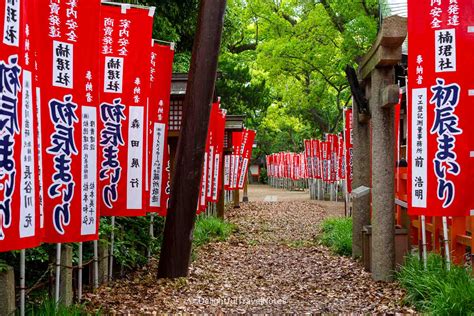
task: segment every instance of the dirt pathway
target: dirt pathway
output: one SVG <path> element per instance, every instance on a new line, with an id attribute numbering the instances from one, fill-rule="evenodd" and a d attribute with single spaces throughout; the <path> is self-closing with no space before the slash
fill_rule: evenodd
<path id="1" fill-rule="evenodd" d="M 172 281 L 155 279 L 156 263 L 128 276 L 125 280 L 118 281 L 111 287 L 104 287 L 95 295 L 90 296 L 90 305 L 112 313 L 152 314 L 156 312 L 187 313 L 326 313 L 355 312 L 362 313 L 383 312 L 390 313 L 411 311 L 400 306 L 403 292 L 396 286 L 373 282 L 359 264 L 350 259 L 335 256 L 315 241 L 321 220 L 330 216 L 342 216 L 344 204 L 309 202 L 306 194 L 306 200 L 296 198 L 292 201 L 266 202 L 257 201 L 246 204 L 239 210 L 233 210 L 228 213 L 228 219 L 236 225 L 237 230 L 227 242 L 209 244 L 198 250 L 196 259 L 192 264 L 190 278 Z M 256 192 L 250 192 L 250 199 L 258 200 Z"/>

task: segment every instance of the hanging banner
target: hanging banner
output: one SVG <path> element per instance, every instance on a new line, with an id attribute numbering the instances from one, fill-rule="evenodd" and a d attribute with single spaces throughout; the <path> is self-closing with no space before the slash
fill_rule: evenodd
<path id="1" fill-rule="evenodd" d="M 147 207 L 146 192 L 146 156 L 147 104 L 149 99 L 150 83 L 150 68 L 149 57 L 144 56 L 151 56 L 152 28 L 154 8 L 134 7 L 127 4 L 119 4 L 105 3 L 101 6 L 102 12 L 100 20 L 101 40 L 100 56 L 101 64 L 101 96 L 99 128 L 100 154 L 100 192 L 101 210 L 103 216 L 142 216 L 146 214 Z"/>
<path id="2" fill-rule="evenodd" d="M 231 174 L 230 185 L 230 190 L 237 190 L 238 188 L 238 177 L 239 173 L 240 165 L 241 154 L 240 156 L 243 134 L 243 132 L 232 132 L 232 145 L 233 151 L 231 161 L 231 171 L 230 176 Z"/>
<path id="3" fill-rule="evenodd" d="M 214 137 L 215 147 L 214 166 L 212 186 L 212 194 L 210 202 L 216 203 L 218 200 L 221 193 L 222 189 L 223 176 L 221 170 L 222 170 L 224 147 L 225 121 L 226 123 L 226 111 L 220 109 L 217 113 L 215 133 L 215 139 Z"/>
<path id="4" fill-rule="evenodd" d="M 245 136 L 243 139 L 242 148 L 241 153 L 242 151 L 242 164 L 239 177 L 239 189 L 243 189 L 244 185 L 247 180 L 248 174 L 248 170 L 250 162 L 252 155 L 254 141 L 256 136 L 256 132 L 253 130 L 246 130 L 245 132 Z"/>
<path id="5" fill-rule="evenodd" d="M 344 150 L 343 137 L 343 133 L 339 133 L 338 136 L 338 152 L 337 156 L 338 162 L 338 180 L 344 180 L 346 171 L 345 169 Z"/>
<path id="6" fill-rule="evenodd" d="M 0 173 L 0 185 L 2 189 L 0 195 L 0 252 L 30 248 L 38 246 L 40 241 L 40 218 L 38 165 L 37 156 L 37 137 L 35 128 L 37 123 L 37 111 L 35 102 L 36 90 L 34 59 L 36 43 L 32 33 L 35 28 L 33 24 L 34 11 L 25 8 L 32 8 L 33 2 L 29 0 L 3 1 L 0 5 L 0 31 L 2 35 L 0 46 L 0 139 L 1 146 Z"/>
<path id="7" fill-rule="evenodd" d="M 313 179 L 316 177 L 313 175 L 312 160 L 312 141 L 310 140 L 306 140 L 304 141 L 305 151 L 305 159 L 307 163 L 306 164 L 307 168 L 306 172 L 307 172 L 309 178 Z"/>
<path id="8" fill-rule="evenodd" d="M 345 160 L 346 176 L 346 183 L 347 193 L 352 193 L 353 167 L 353 135 L 352 130 L 353 132 L 352 113 L 352 108 L 346 108 L 344 111 L 344 149 L 345 153 L 344 156 Z"/>
<path id="9" fill-rule="evenodd" d="M 408 0 L 409 16 L 408 25 L 409 39 L 409 86 L 408 113 L 408 160 L 409 172 L 408 176 L 409 214 L 435 216 L 457 216 L 474 215 L 470 210 L 474 208 L 468 197 L 472 182 L 471 171 L 472 159 L 472 103 L 474 99 L 474 87 L 472 79 L 473 60 L 472 53 L 468 48 L 474 46 L 474 3 L 470 0 L 444 1 L 439 0 L 427 1 Z"/>
<path id="10" fill-rule="evenodd" d="M 312 170 L 315 179 L 321 179 L 321 170 L 320 163 L 321 165 L 320 158 L 320 141 L 318 140 L 313 140 L 311 141 L 312 145 L 312 166 L 313 172 Z"/>
<path id="11" fill-rule="evenodd" d="M 97 239 L 99 221 L 97 165 L 98 110 L 99 96 L 99 62 L 98 58 L 99 42 L 96 32 L 100 14 L 100 0 L 87 1 L 83 0 L 71 1 L 49 0 L 51 1 L 38 3 L 35 14 L 38 18 L 38 47 L 40 72 L 41 132 L 42 167 L 44 196 L 44 234 L 43 241 L 53 243 L 79 242 Z"/>
<path id="12" fill-rule="evenodd" d="M 166 216 L 170 191 L 170 156 L 168 142 L 168 135 L 170 104 L 170 98 L 172 74 L 172 69 L 174 54 L 174 46 L 161 45 L 155 42 L 152 48 L 150 76 L 151 88 L 149 101 L 148 122 L 148 131 L 147 135 L 148 141 L 148 175 L 149 179 L 148 202 L 148 212 L 156 212 L 161 216 Z"/>

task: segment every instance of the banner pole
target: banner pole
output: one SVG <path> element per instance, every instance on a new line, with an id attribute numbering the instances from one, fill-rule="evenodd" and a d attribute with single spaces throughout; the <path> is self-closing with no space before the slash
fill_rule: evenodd
<path id="1" fill-rule="evenodd" d="M 110 247 L 109 266 L 109 282 L 113 281 L 112 280 L 113 274 L 113 270 L 114 252 L 114 239 L 115 221 L 115 216 L 112 216 L 111 220 L 111 224 L 112 228 L 110 239 Z"/>
<path id="2" fill-rule="evenodd" d="M 446 261 L 446 268 L 449 272 L 450 271 L 451 263 L 449 245 L 448 232 L 447 217 L 445 216 L 442 217 L 443 227 L 443 235 L 445 251 Z"/>
<path id="3" fill-rule="evenodd" d="M 55 273 L 56 277 L 55 282 L 55 303 L 57 304 L 59 303 L 60 295 L 59 291 L 60 289 L 60 274 L 61 254 L 61 243 L 57 243 L 56 248 L 56 264 L 55 269 L 56 269 Z"/>
<path id="4" fill-rule="evenodd" d="M 426 232 L 426 218 L 423 214 L 421 217 L 422 239 L 422 244 L 423 258 L 423 262 L 424 268 L 426 271 L 427 267 L 427 251 Z"/>
<path id="5" fill-rule="evenodd" d="M 339 182 L 338 180 L 335 184 L 335 201 L 338 202 L 338 192 L 339 186 Z"/>
<path id="6" fill-rule="evenodd" d="M 149 230 L 150 242 L 148 246 L 148 261 L 150 261 L 151 257 L 151 244 L 154 238 L 154 213 L 151 213 L 150 216 L 150 225 Z"/>
<path id="7" fill-rule="evenodd" d="M 99 278 L 98 276 L 99 274 L 98 269 L 99 271 L 98 262 L 98 240 L 94 240 L 93 243 L 94 252 L 93 256 L 94 266 L 93 285 L 94 289 L 97 289 L 98 287 L 98 282 Z"/>
<path id="8" fill-rule="evenodd" d="M 82 290 L 83 284 L 82 280 L 83 270 L 83 243 L 81 242 L 79 243 L 78 264 L 78 301 L 80 302 L 82 299 Z"/>
<path id="9" fill-rule="evenodd" d="M 25 271 L 26 251 L 25 249 L 22 249 L 20 253 L 20 316 L 24 316 L 25 314 L 25 283 L 26 275 Z"/>

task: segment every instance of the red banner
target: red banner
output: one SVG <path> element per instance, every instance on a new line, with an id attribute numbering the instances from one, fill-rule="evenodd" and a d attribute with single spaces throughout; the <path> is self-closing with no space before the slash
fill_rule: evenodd
<path id="1" fill-rule="evenodd" d="M 146 214 L 147 204 L 145 191 L 146 175 L 146 149 L 147 105 L 150 87 L 150 65 L 148 61 L 151 54 L 152 28 L 154 8 L 142 8 L 132 7 L 128 4 L 103 4 L 100 22 L 101 38 L 101 96 L 99 134 L 100 144 L 100 190 L 102 215 L 109 216 L 142 216 Z M 90 33 L 96 34 L 96 29 Z"/>
<path id="2" fill-rule="evenodd" d="M 312 141 L 310 140 L 306 140 L 304 141 L 305 149 L 305 154 L 306 166 L 307 170 L 306 171 L 307 175 L 309 178 L 314 179 L 312 164 Z"/>
<path id="3" fill-rule="evenodd" d="M 168 203 L 170 192 L 170 156 L 168 144 L 168 135 L 170 104 L 170 97 L 174 51 L 174 47 L 162 45 L 155 43 L 152 48 L 150 73 L 151 89 L 149 102 L 148 129 L 147 139 L 148 141 L 148 157 L 147 161 L 148 169 L 148 199 L 149 207 L 148 211 L 152 212 L 156 212 L 161 216 L 166 216 Z"/>
<path id="4" fill-rule="evenodd" d="M 437 0 L 427 1 L 408 0 L 409 16 L 408 24 L 409 38 L 409 86 L 408 109 L 408 145 L 410 149 L 408 153 L 409 177 L 408 185 L 410 214 L 437 216 L 467 216 L 473 205 L 469 198 L 472 181 L 470 167 L 472 159 L 472 140 L 471 106 L 474 99 L 474 85 L 472 79 L 472 71 L 474 64 L 470 47 L 474 47 L 474 3 L 470 0 L 446 1 Z"/>
<path id="5" fill-rule="evenodd" d="M 58 0 L 37 3 L 38 30 L 39 56 L 41 96 L 41 138 L 44 190 L 44 241 L 54 243 L 78 242 L 98 239 L 99 215 L 97 197 L 97 156 L 97 133 L 98 117 L 97 108 L 99 101 L 99 63 L 97 54 L 99 47 L 99 40 L 96 33 L 100 12 L 100 0 L 86 1 L 62 2 Z"/>
<path id="6" fill-rule="evenodd" d="M 237 190 L 238 188 L 238 178 L 240 166 L 240 154 L 242 142 L 243 132 L 232 132 L 232 146 L 233 152 L 231 156 L 230 171 L 230 179 L 229 190 Z"/>
<path id="7" fill-rule="evenodd" d="M 219 110 L 217 113 L 215 133 L 214 141 L 215 145 L 214 166 L 212 188 L 211 202 L 217 202 L 221 193 L 222 189 L 223 176 L 221 172 L 223 163 L 224 143 L 225 126 L 226 118 L 226 110 Z"/>
<path id="8" fill-rule="evenodd" d="M 36 128 L 37 120 L 37 111 L 35 102 L 36 90 L 34 59 L 36 44 L 32 33 L 35 28 L 33 24 L 34 10 L 28 10 L 34 3 L 30 0 L 4 1 L 0 4 L 0 30 L 2 37 L 0 44 L 0 112 L 0 147 L 1 151 L 0 168 L 0 185 L 2 189 L 0 196 L 0 252 L 34 247 L 38 245 L 40 240 L 40 218 L 39 187 Z"/>
<path id="9" fill-rule="evenodd" d="M 344 154 L 345 162 L 345 167 L 347 193 L 352 193 L 353 165 L 353 130 L 352 109 L 348 108 L 344 110 L 344 146 L 345 156 Z"/>
<path id="10" fill-rule="evenodd" d="M 256 132 L 253 130 L 245 130 L 245 135 L 243 138 L 243 142 L 241 146 L 242 159 L 242 163 L 239 176 L 239 186 L 238 184 L 239 189 L 243 189 L 243 188 L 248 176 L 248 170 L 250 162 L 252 155 L 253 146 L 256 135 Z"/>
<path id="11" fill-rule="evenodd" d="M 320 140 L 312 140 L 312 160 L 313 174 L 315 179 L 321 179 L 321 174 L 320 147 Z"/>

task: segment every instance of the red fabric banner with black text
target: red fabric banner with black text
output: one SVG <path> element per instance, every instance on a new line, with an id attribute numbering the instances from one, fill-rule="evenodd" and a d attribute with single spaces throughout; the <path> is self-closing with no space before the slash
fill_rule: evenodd
<path id="1" fill-rule="evenodd" d="M 161 216 L 166 216 L 168 203 L 170 192 L 170 156 L 168 142 L 168 135 L 170 104 L 170 97 L 174 51 L 174 47 L 154 43 L 151 55 L 151 67 L 150 74 L 151 88 L 149 101 L 148 122 L 148 174 L 148 194 L 149 212 L 156 212 Z"/>

